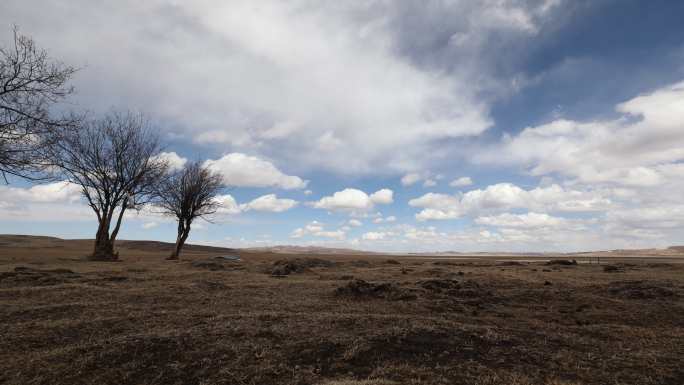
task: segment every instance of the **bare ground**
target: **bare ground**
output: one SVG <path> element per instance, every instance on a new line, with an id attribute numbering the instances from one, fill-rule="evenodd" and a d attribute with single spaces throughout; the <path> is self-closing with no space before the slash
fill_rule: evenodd
<path id="1" fill-rule="evenodd" d="M 228 250 L 192 249 L 180 262 L 165 261 L 165 245 L 122 247 L 122 263 L 95 263 L 82 260 L 91 244 L 87 241 L 64 241 L 59 248 L 50 240 L 32 242 L 17 240 L 0 246 L 0 384 L 317 384 L 340 385 L 428 384 L 684 384 L 684 264 L 653 263 L 648 260 L 612 261 L 613 270 L 601 265 L 548 264 L 543 262 L 449 261 L 386 256 L 333 255 L 301 256 L 243 252 L 241 263 L 213 259 Z"/>

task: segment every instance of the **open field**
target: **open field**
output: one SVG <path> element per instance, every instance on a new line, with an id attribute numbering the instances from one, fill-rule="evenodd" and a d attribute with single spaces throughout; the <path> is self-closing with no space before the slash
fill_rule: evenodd
<path id="1" fill-rule="evenodd" d="M 90 241 L 65 241 L 48 238 L 0 236 L 0 384 L 322 384 L 335 385 L 432 384 L 684 384 L 684 266 L 676 259 L 602 258 L 602 264 L 550 264 L 541 256 L 478 257 L 459 259 L 372 255 L 289 255 L 240 251 L 241 262 L 223 261 L 212 258 L 235 251 L 191 246 L 178 262 L 164 261 L 171 247 L 155 242 L 121 242 L 121 263 L 86 262 L 83 257 L 91 250 Z"/>

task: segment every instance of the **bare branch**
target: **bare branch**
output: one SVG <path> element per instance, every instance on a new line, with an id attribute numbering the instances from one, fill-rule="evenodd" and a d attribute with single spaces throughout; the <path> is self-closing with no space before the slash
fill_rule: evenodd
<path id="1" fill-rule="evenodd" d="M 191 225 L 196 218 L 200 217 L 204 218 L 216 212 L 219 207 L 218 203 L 215 199 L 223 187 L 222 176 L 203 167 L 197 162 L 192 162 L 182 170 L 172 175 L 158 184 L 158 188 L 153 195 L 153 203 L 160 208 L 163 213 L 176 217 L 178 221 L 178 236 L 172 259 L 177 258 L 183 245 L 189 234 Z"/>
<path id="2" fill-rule="evenodd" d="M 163 160 L 155 157 L 161 150 L 159 138 L 143 115 L 113 112 L 100 119 L 85 121 L 78 130 L 64 130 L 57 141 L 50 146 L 48 155 L 53 165 L 59 168 L 61 177 L 82 187 L 82 192 L 89 205 L 97 215 L 99 223 L 94 257 L 104 259 L 113 258 L 113 246 L 120 227 L 124 212 L 128 207 L 130 196 L 135 197 L 135 205 L 141 205 L 148 200 L 157 189 L 157 184 L 168 176 L 168 164 Z M 112 219 L 116 219 L 114 230 L 110 233 Z M 118 215 L 114 215 L 118 208 Z"/>
<path id="3" fill-rule="evenodd" d="M 38 49 L 31 38 L 21 35 L 16 26 L 13 31 L 13 47 L 0 47 L 0 175 L 10 174 L 27 178 L 37 178 L 36 172 L 44 170 L 48 163 L 43 150 L 53 144 L 60 136 L 55 134 L 57 130 L 67 127 L 74 127 L 80 118 L 74 115 L 55 118 L 51 112 L 54 105 L 73 93 L 73 88 L 67 84 L 76 69 L 50 58 L 45 50 Z"/>

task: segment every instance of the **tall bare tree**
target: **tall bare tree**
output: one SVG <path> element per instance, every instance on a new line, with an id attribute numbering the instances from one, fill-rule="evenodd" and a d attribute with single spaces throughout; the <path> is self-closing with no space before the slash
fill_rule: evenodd
<path id="1" fill-rule="evenodd" d="M 168 163 L 156 156 L 160 151 L 160 142 L 158 136 L 143 116 L 130 113 L 119 113 L 113 112 L 100 119 L 84 121 L 78 131 L 66 130 L 58 142 L 51 146 L 50 155 L 54 164 L 61 170 L 60 176 L 71 182 L 81 186 L 84 197 L 97 216 L 98 226 L 92 260 L 118 260 L 118 253 L 114 253 L 114 246 L 126 209 L 138 208 L 149 200 L 158 183 L 166 177 L 168 169 Z"/>
<path id="2" fill-rule="evenodd" d="M 168 259 L 178 259 L 182 248 L 189 235 L 193 221 L 198 218 L 214 214 L 220 205 L 215 199 L 222 188 L 222 176 L 202 166 L 197 162 L 192 162 L 181 170 L 159 184 L 154 200 L 156 205 L 167 215 L 175 216 L 178 222 L 178 232 L 174 250 Z"/>
<path id="3" fill-rule="evenodd" d="M 13 43 L 8 47 L 0 47 L 0 173 L 6 181 L 7 174 L 31 178 L 45 166 L 44 149 L 52 144 L 60 136 L 54 135 L 55 131 L 66 126 L 73 126 L 78 120 L 71 117 L 54 118 L 51 108 L 73 92 L 73 88 L 66 84 L 77 69 L 50 58 L 45 50 L 38 49 L 30 37 L 20 35 L 16 26 L 13 31 Z"/>

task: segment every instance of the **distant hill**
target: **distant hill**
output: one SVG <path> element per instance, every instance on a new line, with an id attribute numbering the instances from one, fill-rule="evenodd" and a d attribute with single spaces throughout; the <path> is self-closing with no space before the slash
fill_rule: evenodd
<path id="1" fill-rule="evenodd" d="M 16 235 L 0 234 L 0 247 L 5 248 L 27 249 L 44 248 L 74 248 L 87 249 L 92 247 L 93 240 L 87 239 L 63 239 L 55 237 L 26 235 Z M 160 252 L 166 252 L 171 253 L 175 244 L 167 242 L 140 240 L 118 240 L 116 244 L 117 248 L 151 253 Z M 200 245 L 186 244 L 183 251 L 187 253 L 222 253 L 229 254 L 238 252 L 238 249 Z"/>
<path id="2" fill-rule="evenodd" d="M 250 252 L 265 252 L 285 254 L 326 254 L 330 255 L 333 254 L 356 255 L 364 255 L 379 254 L 374 252 L 342 248 L 334 248 L 311 246 L 302 246 L 281 245 L 266 247 L 256 247 L 241 249 Z"/>

